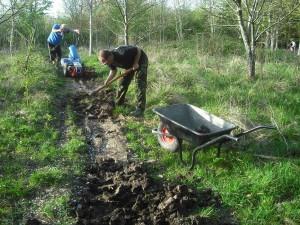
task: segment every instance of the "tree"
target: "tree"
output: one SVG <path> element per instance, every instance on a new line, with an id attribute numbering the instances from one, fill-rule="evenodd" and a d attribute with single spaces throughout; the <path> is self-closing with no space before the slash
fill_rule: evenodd
<path id="1" fill-rule="evenodd" d="M 93 47 L 93 37 L 94 23 L 93 23 L 95 19 L 93 14 L 95 10 L 100 4 L 106 2 L 103 0 L 64 0 L 64 4 L 67 12 L 70 17 L 73 24 L 79 24 L 79 28 L 81 32 L 81 36 L 82 35 L 83 21 L 84 17 L 88 17 L 88 26 L 89 34 L 88 32 L 89 38 L 89 56 L 91 56 Z"/>
<path id="2" fill-rule="evenodd" d="M 282 3 L 281 1 L 251 0 L 225 0 L 235 14 L 239 25 L 239 28 L 247 55 L 248 67 L 248 75 L 251 79 L 255 77 L 256 50 L 257 43 L 264 33 L 272 28 L 290 16 L 292 12 L 296 10 L 299 5 L 299 0 L 292 1 L 288 11 L 286 12 L 282 11 L 281 15 L 277 17 L 277 20 L 270 24 L 265 27 L 263 26 L 263 22 L 268 13 L 268 9 L 273 8 L 280 7 Z"/>
<path id="3" fill-rule="evenodd" d="M 118 12 L 119 16 L 115 18 L 112 19 L 123 26 L 124 44 L 127 45 L 129 44 L 129 32 L 131 25 L 132 27 L 136 18 L 137 18 L 150 9 L 153 5 L 151 2 L 143 0 L 111 0 L 110 2 L 112 6 L 116 8 Z"/>
<path id="4" fill-rule="evenodd" d="M 4 4 L 1 0 L 0 3 L 0 12 L 2 12 L 2 14 L 0 14 L 0 25 L 3 24 L 8 21 L 11 20 L 10 36 L 9 41 L 9 49 L 11 56 L 12 54 L 14 42 L 15 26 L 15 24 L 16 16 L 21 13 L 21 11 L 25 8 L 26 4 L 26 1 L 25 1 L 12 0 L 8 1 L 8 4 Z"/>
<path id="5" fill-rule="evenodd" d="M 44 19 L 45 15 L 45 11 L 48 9 L 51 4 L 52 3 L 48 0 L 30 0 L 32 1 L 28 1 L 26 6 L 20 14 L 18 23 L 16 25 L 16 31 L 19 36 L 25 41 L 25 45 L 26 47 L 29 41 L 29 34 L 33 35 L 32 39 L 32 43 L 34 46 L 37 44 L 46 42 L 45 41 L 45 33 L 49 33 L 48 32 L 45 28 L 45 23 Z"/>
<path id="6" fill-rule="evenodd" d="M 215 8 L 215 0 L 208 0 L 208 6 L 209 14 L 209 18 L 210 30 L 211 36 L 214 36 L 215 30 L 215 18 L 213 14 L 213 12 Z"/>
<path id="7" fill-rule="evenodd" d="M 20 2 L 16 0 L 12 0 L 8 2 L 8 4 L 3 3 L 5 2 L 0 1 L 0 25 L 8 21 L 13 17 L 20 13 L 22 10 L 26 5 L 26 1 L 20 1 Z"/>
<path id="8" fill-rule="evenodd" d="M 175 21 L 177 37 L 179 41 L 183 40 L 183 19 L 182 10 L 185 6 L 185 1 L 175 0 L 173 2 L 174 6 L 175 18 Z"/>

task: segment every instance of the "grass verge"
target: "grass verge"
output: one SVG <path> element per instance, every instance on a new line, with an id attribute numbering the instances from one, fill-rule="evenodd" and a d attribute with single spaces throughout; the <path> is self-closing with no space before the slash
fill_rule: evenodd
<path id="1" fill-rule="evenodd" d="M 68 202 L 71 192 L 70 187 L 75 177 L 82 174 L 85 158 L 83 153 L 85 149 L 85 144 L 81 131 L 75 124 L 75 118 L 71 109 L 68 105 L 61 104 L 68 98 L 68 92 L 64 89 L 65 79 L 56 74 L 54 66 L 48 64 L 40 53 L 34 51 L 27 59 L 24 53 L 19 53 L 10 58 L 0 54 L 0 67 L 4 68 L 0 77 L 0 191 L 0 224 L 22 224 L 33 215 L 46 222 L 53 224 L 73 224 L 74 220 L 68 213 Z"/>
<path id="2" fill-rule="evenodd" d="M 199 189 L 210 187 L 221 195 L 224 205 L 228 206 L 240 223 L 245 225 L 254 224 L 300 224 L 300 183 L 298 177 L 300 170 L 300 145 L 299 141 L 300 135 L 300 97 L 299 86 L 300 82 L 299 59 L 287 52 L 279 51 L 274 53 L 266 52 L 259 52 L 260 56 L 257 65 L 257 79 L 249 80 L 246 76 L 246 61 L 244 55 L 211 55 L 199 49 L 195 48 L 196 44 L 192 42 L 174 43 L 144 47 L 150 59 L 148 80 L 147 107 L 144 120 L 126 119 L 126 133 L 130 148 L 142 159 L 156 159 L 159 163 L 159 174 L 166 179 L 189 184 Z M 151 133 L 152 128 L 157 127 L 159 120 L 152 112 L 153 108 L 174 103 L 190 103 L 233 123 L 242 129 L 247 129 L 260 124 L 272 124 L 278 128 L 274 131 L 262 130 L 242 138 L 237 145 L 227 144 L 219 158 L 216 157 L 215 151 L 212 147 L 198 155 L 196 168 L 192 171 L 188 171 L 179 161 L 178 156 L 161 149 L 156 139 Z M 133 85 L 129 88 L 128 97 L 134 106 L 135 93 Z M 184 143 L 185 158 L 194 147 L 188 143 Z M 128 108 L 117 108 L 116 113 L 128 114 Z M 265 159 L 254 156 L 256 154 L 272 156 L 274 159 Z M 216 215 L 220 212 L 209 211 L 202 212 L 200 208 L 198 213 Z"/>

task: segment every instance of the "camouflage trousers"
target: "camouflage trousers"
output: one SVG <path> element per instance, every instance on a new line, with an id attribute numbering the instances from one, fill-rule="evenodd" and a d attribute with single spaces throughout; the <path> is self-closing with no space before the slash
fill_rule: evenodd
<path id="1" fill-rule="evenodd" d="M 129 86 L 134 77 L 135 77 L 136 89 L 137 94 L 136 92 L 137 103 L 136 108 L 140 108 L 143 112 L 145 110 L 146 102 L 146 98 L 147 78 L 148 58 L 145 54 L 142 54 L 140 59 L 139 62 L 139 67 L 137 71 L 129 74 L 121 79 L 119 85 L 116 98 L 118 100 L 116 101 L 117 105 L 123 105 L 125 101 L 125 97 Z"/>

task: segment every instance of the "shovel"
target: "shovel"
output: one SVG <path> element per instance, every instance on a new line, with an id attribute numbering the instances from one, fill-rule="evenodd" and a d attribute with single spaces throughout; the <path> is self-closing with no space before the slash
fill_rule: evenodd
<path id="1" fill-rule="evenodd" d="M 110 81 L 104 85 L 100 86 L 93 90 L 91 91 L 89 91 L 86 93 L 90 96 L 98 92 L 99 92 L 104 89 L 117 80 L 128 75 L 130 73 L 134 71 L 132 68 L 125 71 L 125 72 L 115 77 Z"/>

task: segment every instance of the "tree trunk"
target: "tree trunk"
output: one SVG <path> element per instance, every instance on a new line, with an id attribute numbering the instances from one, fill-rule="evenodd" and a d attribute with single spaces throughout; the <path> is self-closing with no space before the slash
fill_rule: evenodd
<path id="1" fill-rule="evenodd" d="M 124 39 L 125 45 L 128 45 L 129 43 L 129 37 L 128 33 L 129 31 L 128 27 L 129 29 L 128 14 L 128 4 L 127 0 L 124 0 Z"/>
<path id="2" fill-rule="evenodd" d="M 11 17 L 11 25 L 10 40 L 9 42 L 10 46 L 10 53 L 12 57 L 13 46 L 14 42 L 14 36 L 15 24 L 15 20 L 14 16 Z M 15 3 L 11 2 L 11 9 L 12 15 L 14 14 L 14 4 Z"/>
<path id="3" fill-rule="evenodd" d="M 99 47 L 98 42 L 98 30 L 96 30 L 95 46 L 97 47 L 98 45 Z"/>
<path id="4" fill-rule="evenodd" d="M 271 44 L 272 46 L 271 42 L 272 44 L 272 32 L 271 30 L 267 30 L 266 32 L 265 47 L 266 48 L 271 48 L 272 50 Z M 268 19 L 268 23 L 270 26 L 271 22 L 271 15 L 269 12 Z"/>
<path id="5" fill-rule="evenodd" d="M 180 1 L 178 0 L 176 1 L 174 1 L 175 15 L 175 26 L 178 39 L 180 42 L 183 38 L 183 29 L 181 10 Z"/>
<path id="6" fill-rule="evenodd" d="M 79 23 L 79 27 L 80 31 L 82 31 L 83 23 L 83 3 L 81 2 L 79 6 L 80 8 L 80 14 Z"/>
<path id="7" fill-rule="evenodd" d="M 160 24 L 159 28 L 160 26 L 159 32 L 160 36 L 159 34 L 160 38 L 160 43 L 163 43 L 164 41 L 164 14 L 163 16 L 164 10 L 164 3 L 165 5 L 164 1 L 161 1 L 160 14 Z"/>
<path id="8" fill-rule="evenodd" d="M 297 55 L 300 56 L 300 41 L 299 44 Z"/>
<path id="9" fill-rule="evenodd" d="M 128 34 L 128 25 L 126 22 L 124 25 L 124 41 L 125 45 L 128 45 L 129 41 Z"/>
<path id="10" fill-rule="evenodd" d="M 279 34 L 278 27 L 276 27 L 275 30 L 275 50 L 279 49 L 278 48 L 278 40 Z"/>
<path id="11" fill-rule="evenodd" d="M 278 27 L 277 25 L 275 26 L 274 27 L 270 29 L 271 34 L 270 45 L 270 49 L 273 51 L 277 49 L 278 47 Z"/>
<path id="12" fill-rule="evenodd" d="M 93 55 L 92 54 L 92 16 L 93 4 L 93 0 L 89 0 L 89 12 L 90 10 L 89 15 L 89 56 Z"/>
<path id="13" fill-rule="evenodd" d="M 275 31 L 274 29 L 271 29 L 271 35 L 270 44 L 270 48 L 273 52 L 275 48 L 275 43 L 276 39 L 275 41 L 276 36 Z"/>
<path id="14" fill-rule="evenodd" d="M 177 14 L 177 12 L 176 12 L 177 16 L 176 14 L 176 30 L 178 40 L 181 41 L 183 39 L 182 24 L 181 18 L 180 15 Z"/>
<path id="15" fill-rule="evenodd" d="M 271 41 L 272 37 L 272 28 L 271 30 L 267 30 L 266 33 L 265 48 L 273 48 L 271 47 L 272 43 L 271 45 L 272 39 Z M 272 23 L 272 17 L 271 10 L 269 7 L 268 14 L 268 25 L 271 25 Z"/>
<path id="16" fill-rule="evenodd" d="M 251 51 L 247 52 L 248 62 L 248 75 L 250 79 L 251 77 L 251 79 L 255 77 L 255 70 L 256 62 L 254 61 L 256 61 L 255 57 L 256 59 L 255 54 L 255 50 L 249 50 Z"/>
<path id="17" fill-rule="evenodd" d="M 255 78 L 255 66 L 256 56 L 256 52 L 255 29 L 254 23 L 252 20 L 250 23 L 250 50 L 248 54 L 248 75 L 251 79 Z"/>
<path id="18" fill-rule="evenodd" d="M 14 35 L 15 23 L 14 16 L 12 16 L 11 25 L 10 40 L 9 42 L 10 46 L 10 53 L 12 57 L 13 48 L 14 40 Z"/>
<path id="19" fill-rule="evenodd" d="M 209 17 L 210 25 L 210 29 L 211 37 L 213 37 L 215 32 L 214 18 L 213 14 L 214 0 L 209 0 L 209 10 L 210 14 L 209 15 L 210 19 Z"/>
<path id="20" fill-rule="evenodd" d="M 256 43 L 255 36 L 255 31 L 254 22 L 250 20 L 248 21 L 247 28 L 246 27 L 243 18 L 243 16 L 241 4 L 240 4 L 238 5 L 237 6 L 237 14 L 240 30 L 242 37 L 245 49 L 247 53 L 248 71 L 248 75 L 251 79 L 255 77 L 255 59 L 256 61 L 255 52 Z"/>
<path id="21" fill-rule="evenodd" d="M 270 41 L 271 43 L 270 38 L 271 35 L 269 31 L 266 32 L 265 42 L 265 46 L 263 46 L 267 49 L 270 48 Z"/>

